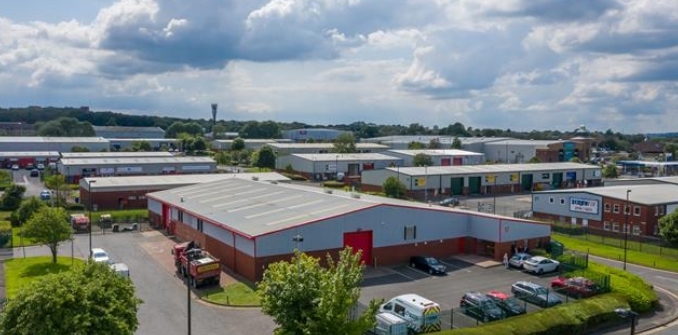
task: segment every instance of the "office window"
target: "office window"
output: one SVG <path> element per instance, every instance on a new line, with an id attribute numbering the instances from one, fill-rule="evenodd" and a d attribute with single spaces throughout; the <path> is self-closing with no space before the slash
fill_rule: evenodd
<path id="1" fill-rule="evenodd" d="M 549 197 L 549 203 L 553 204 L 554 202 L 554 198 L 553 197 Z"/>
<path id="2" fill-rule="evenodd" d="M 626 215 L 630 214 L 631 206 L 629 205 L 625 205 L 624 208 L 624 214 Z"/>
<path id="3" fill-rule="evenodd" d="M 550 178 L 550 174 L 548 173 L 542 173 L 542 179 L 548 179 Z"/>
<path id="4" fill-rule="evenodd" d="M 405 226 L 404 229 L 404 239 L 407 240 L 411 240 L 416 239 L 416 226 L 412 225 L 413 226 Z"/>
<path id="5" fill-rule="evenodd" d="M 613 207 L 613 213 L 619 213 L 619 206 L 618 204 L 614 204 Z"/>
<path id="6" fill-rule="evenodd" d="M 632 232 L 633 235 L 640 235 L 640 226 L 636 225 L 633 225 Z"/>
<path id="7" fill-rule="evenodd" d="M 611 230 L 611 223 L 608 221 L 604 221 L 604 222 L 603 226 L 604 230 L 608 231 Z"/>
<path id="8" fill-rule="evenodd" d="M 619 224 L 617 223 L 613 223 L 612 228 L 613 231 L 615 232 L 619 232 Z"/>
<path id="9" fill-rule="evenodd" d="M 610 204 L 609 203 L 605 203 L 604 206 L 604 211 L 606 212 L 610 212 L 611 208 Z"/>
<path id="10" fill-rule="evenodd" d="M 560 204 L 563 205 L 565 205 L 565 199 L 561 198 L 560 200 Z"/>
<path id="11" fill-rule="evenodd" d="M 197 230 L 201 232 L 203 232 L 203 224 L 204 224 L 202 219 L 197 219 Z"/>
<path id="12" fill-rule="evenodd" d="M 183 211 L 179 210 L 181 211 L 178 211 L 178 221 L 183 222 L 183 213 L 184 215 Z"/>
<path id="13" fill-rule="evenodd" d="M 641 207 L 637 206 L 634 206 L 634 216 L 640 216 L 641 214 Z"/>

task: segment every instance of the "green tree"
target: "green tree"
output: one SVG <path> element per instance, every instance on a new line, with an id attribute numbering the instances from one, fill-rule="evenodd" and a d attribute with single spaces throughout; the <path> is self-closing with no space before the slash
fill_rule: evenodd
<path id="1" fill-rule="evenodd" d="M 44 202 L 37 198 L 38 197 L 33 196 L 23 201 L 20 206 L 16 211 L 16 218 L 19 224 L 22 225 L 28 221 L 33 215 L 41 210 L 46 206 Z"/>
<path id="2" fill-rule="evenodd" d="M 413 141 L 408 144 L 408 150 L 420 150 L 425 149 L 425 145 L 422 143 Z"/>
<path id="3" fill-rule="evenodd" d="M 241 138 L 237 138 L 232 141 L 231 148 L 232 151 L 240 151 L 244 149 L 245 147 L 245 141 Z"/>
<path id="4" fill-rule="evenodd" d="M 117 274 L 105 264 L 91 262 L 83 266 L 72 270 L 44 276 L 20 291 L 14 299 L 9 300 L 2 312 L 0 328 L 4 335 L 42 334 L 61 335 L 84 334 L 133 335 L 139 324 L 137 314 L 141 300 L 135 297 L 135 290 L 131 281 Z"/>
<path id="5" fill-rule="evenodd" d="M 71 148 L 71 152 L 90 152 L 89 148 L 82 146 L 74 146 Z"/>
<path id="6" fill-rule="evenodd" d="M 413 165 L 416 166 L 431 166 L 433 165 L 433 161 L 431 157 L 431 156 L 428 155 L 423 153 L 418 153 L 420 154 L 416 154 L 413 158 Z"/>
<path id="7" fill-rule="evenodd" d="M 352 132 L 346 132 L 340 134 L 334 142 L 333 149 L 333 153 L 354 153 L 357 151 L 356 146 L 356 139 Z"/>
<path id="8" fill-rule="evenodd" d="M 389 197 L 400 198 L 405 195 L 407 190 L 405 185 L 401 182 L 394 176 L 389 176 L 385 181 L 383 185 L 384 193 Z"/>
<path id="9" fill-rule="evenodd" d="M 255 162 L 255 166 L 260 168 L 264 168 L 275 169 L 276 157 L 275 153 L 270 146 L 265 145 L 259 150 L 257 159 Z"/>
<path id="10" fill-rule="evenodd" d="M 36 212 L 24 225 L 23 232 L 24 236 L 32 239 L 39 244 L 45 245 L 49 248 L 52 255 L 53 264 L 57 262 L 57 257 L 58 247 L 61 242 L 69 240 L 72 236 L 72 230 L 68 220 L 67 215 L 64 209 L 59 207 L 55 208 L 45 207 Z"/>
<path id="11" fill-rule="evenodd" d="M 569 161 L 569 162 L 578 163 L 582 163 L 581 159 L 578 158 L 580 157 L 572 157 Z"/>
<path id="12" fill-rule="evenodd" d="M 38 130 L 38 136 L 49 136 L 62 137 L 66 136 L 79 137 L 92 137 L 96 135 L 94 129 L 90 123 L 85 121 L 82 122 L 75 118 L 71 117 L 60 117 L 43 124 Z"/>
<path id="13" fill-rule="evenodd" d="M 428 148 L 429 149 L 440 149 L 442 148 L 442 144 L 441 144 L 439 139 L 432 139 L 429 141 Z"/>
<path id="14" fill-rule="evenodd" d="M 532 164 L 536 164 L 541 163 L 541 161 L 537 156 L 533 156 L 527 163 Z"/>
<path id="15" fill-rule="evenodd" d="M 226 132 L 227 132 L 227 128 L 223 125 L 219 124 L 217 124 L 212 127 L 212 138 L 216 140 L 216 139 L 220 139 L 224 137 Z"/>
<path id="16" fill-rule="evenodd" d="M 451 148 L 454 149 L 461 149 L 462 147 L 462 143 L 459 137 L 454 137 L 453 142 L 452 140 Z"/>
<path id="17" fill-rule="evenodd" d="M 140 151 L 145 152 L 152 151 L 153 149 L 151 145 L 148 141 L 144 140 L 140 140 L 142 141 L 137 141 L 133 142 L 132 146 L 132 150 L 135 151 Z"/>
<path id="18" fill-rule="evenodd" d="M 678 246 L 678 210 L 674 210 L 674 211 L 666 215 L 659 219 L 659 229 L 660 235 L 668 242 L 675 246 Z"/>
<path id="19" fill-rule="evenodd" d="M 229 165 L 231 162 L 231 157 L 229 153 L 224 151 L 222 151 L 215 154 L 214 159 L 219 165 Z"/>
<path id="20" fill-rule="evenodd" d="M 349 247 L 339 252 L 339 260 L 335 262 L 328 254 L 326 268 L 320 267 L 319 259 L 296 251 L 295 255 L 290 262 L 281 261 L 270 265 L 264 273 L 263 278 L 258 287 L 263 312 L 273 318 L 279 327 L 274 331 L 276 335 L 310 334 L 338 334 L 355 335 L 362 334 L 374 326 L 376 314 L 380 301 L 372 300 L 366 310 L 356 319 L 351 319 L 349 314 L 360 295 L 360 285 L 362 278 L 360 252 L 354 254 Z"/>
<path id="21" fill-rule="evenodd" d="M 603 169 L 602 173 L 604 178 L 618 178 L 619 176 L 619 174 L 617 168 L 614 164 L 607 164 Z"/>
<path id="22" fill-rule="evenodd" d="M 193 142 L 192 145 L 192 151 L 203 151 L 207 150 L 207 142 L 202 136 L 198 136 L 196 137 L 195 137 Z"/>
<path id="23" fill-rule="evenodd" d="M 23 196 L 26 190 L 24 186 L 11 183 L 9 187 L 4 190 L 4 192 L 0 198 L 0 207 L 4 210 L 15 210 L 19 208 L 21 204 Z"/>
<path id="24" fill-rule="evenodd" d="M 49 175 L 44 178 L 44 182 L 46 187 L 50 189 L 55 191 L 54 200 L 54 206 L 58 207 L 65 204 L 65 195 L 69 192 L 66 184 L 64 175 L 58 174 L 53 174 L 50 169 Z"/>

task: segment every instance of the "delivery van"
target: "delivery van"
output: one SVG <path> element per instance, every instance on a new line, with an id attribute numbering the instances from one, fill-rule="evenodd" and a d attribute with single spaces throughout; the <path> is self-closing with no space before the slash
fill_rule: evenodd
<path id="1" fill-rule="evenodd" d="M 382 312 L 384 313 L 379 313 L 375 316 L 376 320 L 376 326 L 372 333 L 379 335 L 408 335 L 408 322 L 403 318 L 397 315 L 390 313 Z"/>
<path id="2" fill-rule="evenodd" d="M 405 294 L 393 298 L 381 306 L 379 312 L 391 313 L 401 317 L 406 321 L 410 330 L 416 333 L 427 333 L 441 331 L 441 320 L 440 305 L 437 303 L 416 294 Z"/>

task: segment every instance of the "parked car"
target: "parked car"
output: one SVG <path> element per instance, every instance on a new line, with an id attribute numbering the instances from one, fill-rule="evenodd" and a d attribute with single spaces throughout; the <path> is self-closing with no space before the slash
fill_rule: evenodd
<path id="1" fill-rule="evenodd" d="M 29 171 L 34 169 L 35 167 L 36 166 L 32 163 L 28 163 L 25 167 L 26 170 L 30 170 Z"/>
<path id="2" fill-rule="evenodd" d="M 40 173 L 39 170 L 35 169 L 34 169 L 30 171 L 30 177 L 39 177 Z"/>
<path id="3" fill-rule="evenodd" d="M 91 257 L 94 262 L 103 262 L 107 263 L 112 264 L 112 262 L 108 254 L 104 249 L 100 248 L 93 248 L 91 251 Z"/>
<path id="4" fill-rule="evenodd" d="M 599 293 L 600 289 L 596 283 L 584 277 L 580 277 L 566 278 L 560 277 L 551 281 L 551 288 L 555 291 L 577 298 L 585 298 L 593 296 Z"/>
<path id="5" fill-rule="evenodd" d="M 19 170 L 19 165 L 15 164 L 14 163 L 11 167 L 11 170 Z"/>
<path id="6" fill-rule="evenodd" d="M 511 286 L 511 292 L 518 298 L 543 307 L 551 307 L 562 303 L 562 301 L 555 292 L 551 292 L 549 289 L 535 283 L 524 281 L 518 281 Z"/>
<path id="7" fill-rule="evenodd" d="M 450 197 L 452 198 L 447 198 L 439 202 L 438 205 L 443 206 L 458 206 L 460 203 L 459 199 L 455 197 Z"/>
<path id="8" fill-rule="evenodd" d="M 525 304 L 515 297 L 499 291 L 491 291 L 486 293 L 486 296 L 493 300 L 498 307 L 502 309 L 507 317 L 525 314 L 526 312 L 526 308 Z"/>
<path id="9" fill-rule="evenodd" d="M 411 267 L 419 269 L 426 272 L 430 274 L 445 274 L 446 268 L 440 261 L 435 258 L 428 256 L 413 256 L 410 260 Z"/>
<path id="10" fill-rule="evenodd" d="M 539 274 L 557 271 L 559 268 L 560 263 L 558 261 L 554 260 L 541 256 L 535 256 L 523 262 L 523 269 L 528 272 Z"/>
<path id="11" fill-rule="evenodd" d="M 50 200 L 51 198 L 51 192 L 48 190 L 42 190 L 40 194 L 40 199 L 43 200 Z"/>
<path id="12" fill-rule="evenodd" d="M 45 169 L 45 165 L 41 163 L 39 163 L 36 168 L 39 170 L 43 170 Z"/>
<path id="13" fill-rule="evenodd" d="M 515 253 L 509 260 L 509 265 L 513 267 L 515 267 L 521 269 L 523 268 L 523 262 L 533 257 L 533 256 L 527 253 Z"/>
<path id="14" fill-rule="evenodd" d="M 498 320 L 505 318 L 505 314 L 503 310 L 497 306 L 493 300 L 484 294 L 479 292 L 467 292 L 462 297 L 460 301 L 460 307 L 463 309 L 464 313 L 474 318 L 483 322 L 488 322 Z"/>

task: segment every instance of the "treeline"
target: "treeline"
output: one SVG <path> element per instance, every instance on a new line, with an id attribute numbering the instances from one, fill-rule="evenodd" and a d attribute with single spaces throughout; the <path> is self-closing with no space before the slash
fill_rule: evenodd
<path id="1" fill-rule="evenodd" d="M 88 123 L 94 126 L 112 126 L 159 127 L 167 131 L 167 136 L 173 138 L 186 129 L 190 129 L 189 133 L 194 134 L 214 131 L 216 133 L 237 132 L 241 138 L 280 138 L 282 130 L 305 128 L 326 128 L 351 131 L 357 139 L 388 136 L 407 135 L 422 135 L 468 137 L 508 137 L 520 139 L 547 140 L 567 139 L 576 136 L 594 137 L 600 146 L 610 150 L 630 150 L 632 145 L 646 139 L 643 134 L 631 135 L 623 134 L 609 130 L 603 132 L 595 131 L 591 132 L 582 127 L 566 132 L 551 130 L 519 132 L 508 129 L 487 128 L 481 129 L 465 126 L 458 122 L 443 126 L 429 127 L 416 123 L 405 126 L 401 125 L 379 125 L 371 123 L 359 122 L 348 124 L 322 125 L 311 125 L 299 122 L 283 123 L 272 121 L 232 121 L 219 120 L 215 126 L 210 119 L 198 119 L 143 115 L 132 115 L 107 111 L 91 112 L 86 108 L 64 107 L 27 107 L 19 108 L 0 109 L 0 122 L 24 122 L 35 125 L 37 130 L 54 120 L 65 117 Z M 83 130 L 83 134 L 88 132 Z"/>

